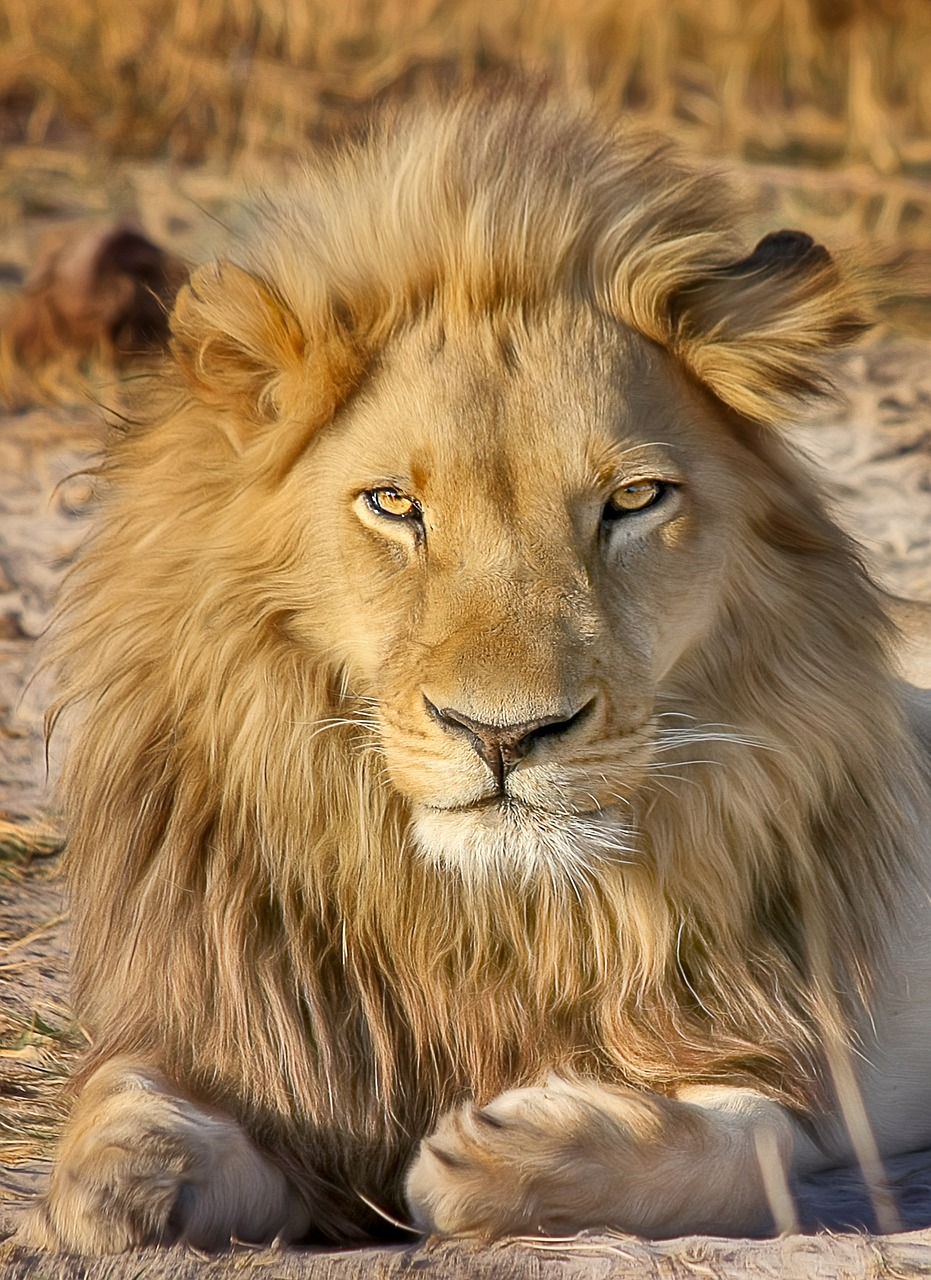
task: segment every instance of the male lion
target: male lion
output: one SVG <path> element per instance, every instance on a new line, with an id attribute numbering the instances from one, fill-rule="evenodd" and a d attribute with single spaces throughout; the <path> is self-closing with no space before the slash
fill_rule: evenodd
<path id="1" fill-rule="evenodd" d="M 30 1242 L 94 1253 L 180 1237 L 209 1248 L 235 1237 L 361 1239 L 379 1232 L 378 1209 L 448 1233 L 572 1232 L 597 1225 L 652 1235 L 765 1232 L 771 1219 L 761 1166 L 803 1172 L 853 1158 L 833 1089 L 848 1044 L 881 1153 L 931 1140 L 929 914 L 921 877 L 930 814 L 923 759 L 887 657 L 887 630 L 874 588 L 780 432 L 794 406 L 822 386 L 819 357 L 862 327 L 857 308 L 829 254 L 797 231 L 769 235 L 748 255 L 730 226 L 728 194 L 654 143 L 621 135 L 546 93 L 488 93 L 389 119 L 360 144 L 320 161 L 299 192 L 271 211 L 243 260 L 198 270 L 173 311 L 173 385 L 147 424 L 116 442 L 106 466 L 101 524 L 65 592 L 59 660 L 73 726 L 64 782 L 76 937 L 76 1006 L 94 1041 L 49 1191 L 23 1231 Z"/>

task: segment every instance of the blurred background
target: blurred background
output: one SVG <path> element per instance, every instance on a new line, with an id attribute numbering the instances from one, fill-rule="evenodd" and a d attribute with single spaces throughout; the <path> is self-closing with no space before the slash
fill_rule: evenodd
<path id="1" fill-rule="evenodd" d="M 415 94 L 425 82 L 459 86 L 514 62 L 580 89 L 644 124 L 675 135 L 695 154 L 727 162 L 757 203 L 761 225 L 800 225 L 833 243 L 860 244 L 908 267 L 895 278 L 890 308 L 898 326 L 931 334 L 931 20 L 930 0 L 0 0 L 0 284 L 13 286 L 43 226 L 82 215 L 136 216 L 151 234 L 194 259 L 211 250 L 197 209 L 226 222 L 244 187 L 305 152 L 307 145 L 356 121 L 380 97 Z"/>

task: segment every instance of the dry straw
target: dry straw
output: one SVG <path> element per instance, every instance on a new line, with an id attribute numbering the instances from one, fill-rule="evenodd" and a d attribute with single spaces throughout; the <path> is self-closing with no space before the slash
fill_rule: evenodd
<path id="1" fill-rule="evenodd" d="M 891 292 L 904 294 L 900 311 L 931 293 L 931 9 L 926 0 L 624 0 L 372 0 L 7 0 L 0 0 L 0 141 L 137 159 L 161 157 L 237 172 L 304 154 L 309 143 L 353 123 L 381 96 L 411 94 L 426 81 L 462 86 L 515 61 L 682 139 L 692 151 L 746 164 L 749 189 L 763 192 L 767 225 L 801 225 L 831 241 L 875 245 L 911 254 Z"/>
<path id="2" fill-rule="evenodd" d="M 424 64 L 453 82 L 469 81 L 491 66 L 516 59 L 667 127 L 690 134 L 704 146 L 754 160 L 830 163 L 867 161 L 883 174 L 931 167 L 931 10 L 925 0 L 626 0 L 498 0 L 493 6 L 476 0 L 144 0 L 0 0 L 0 92 L 18 112 L 25 140 L 38 144 L 63 123 L 90 128 L 99 144 L 117 153 L 156 154 L 167 148 L 181 159 L 229 160 L 247 151 L 299 151 L 307 137 L 394 84 L 410 88 Z"/>

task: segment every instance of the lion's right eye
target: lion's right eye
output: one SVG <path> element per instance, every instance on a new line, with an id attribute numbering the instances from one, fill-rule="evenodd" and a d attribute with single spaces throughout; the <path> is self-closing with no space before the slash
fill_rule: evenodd
<path id="1" fill-rule="evenodd" d="M 394 519 L 419 519 L 422 515 L 422 508 L 417 500 L 394 489 L 385 487 L 365 492 L 364 496 L 366 503 L 375 514 Z"/>
<path id="2" fill-rule="evenodd" d="M 627 516 L 639 513 L 657 505 L 665 498 L 671 486 L 660 480 L 649 479 L 630 483 L 619 487 L 610 495 L 603 512 L 603 519 L 608 522 L 614 522 Z"/>

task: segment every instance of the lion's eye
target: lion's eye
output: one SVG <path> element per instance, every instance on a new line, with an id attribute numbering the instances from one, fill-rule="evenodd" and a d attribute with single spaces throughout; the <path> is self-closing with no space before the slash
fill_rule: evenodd
<path id="1" fill-rule="evenodd" d="M 610 496 L 604 508 L 603 519 L 610 521 L 643 511 L 657 504 L 667 493 L 669 486 L 660 480 L 642 480 L 618 487 Z"/>
<path id="2" fill-rule="evenodd" d="M 379 515 L 397 519 L 414 518 L 419 518 L 423 512 L 418 501 L 391 488 L 379 488 L 365 493 L 365 499 L 370 509 Z"/>

